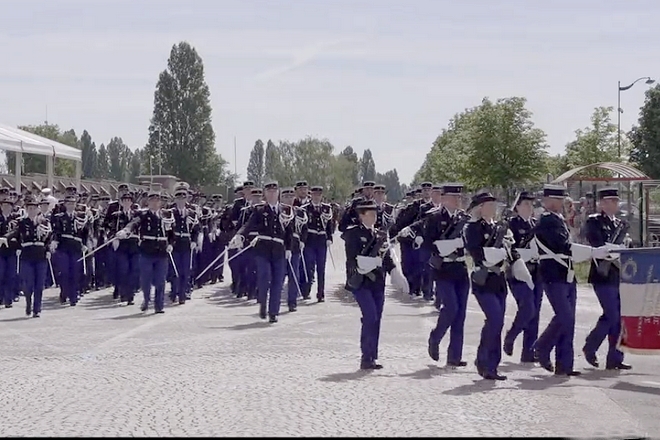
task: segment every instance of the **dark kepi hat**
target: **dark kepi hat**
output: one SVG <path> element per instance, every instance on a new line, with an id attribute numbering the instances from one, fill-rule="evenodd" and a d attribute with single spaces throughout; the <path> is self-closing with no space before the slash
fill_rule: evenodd
<path id="1" fill-rule="evenodd" d="M 566 196 L 566 190 L 563 186 L 551 185 L 544 185 L 543 190 L 543 197 L 551 198 L 564 199 Z"/>
<path id="2" fill-rule="evenodd" d="M 432 191 L 437 192 L 442 192 L 442 186 L 440 185 L 433 185 L 432 187 Z"/>
<path id="3" fill-rule="evenodd" d="M 607 187 L 609 188 L 602 188 L 598 190 L 597 195 L 597 196 L 599 200 L 608 199 L 619 199 L 619 193 L 617 188 Z"/>
<path id="4" fill-rule="evenodd" d="M 360 211 L 377 210 L 378 206 L 375 201 L 371 200 L 364 200 L 357 202 L 355 208 L 359 213 Z"/>
<path id="5" fill-rule="evenodd" d="M 258 188 L 254 188 L 252 189 L 251 190 L 251 195 L 263 195 L 263 193 L 262 189 Z"/>
<path id="6" fill-rule="evenodd" d="M 98 201 L 100 198 L 98 194 L 94 194 L 91 196 L 91 200 L 94 201 Z"/>
<path id="7" fill-rule="evenodd" d="M 420 194 L 422 192 L 422 188 L 420 187 L 421 188 L 417 188 L 414 190 L 414 194 Z"/>
<path id="8" fill-rule="evenodd" d="M 291 195 L 295 194 L 295 193 L 294 189 L 290 187 L 286 187 L 281 189 L 280 192 L 281 195 Z"/>
<path id="9" fill-rule="evenodd" d="M 76 192 L 77 191 L 77 187 L 74 185 L 68 185 L 67 187 L 66 185 L 65 191 L 72 191 Z"/>
<path id="10" fill-rule="evenodd" d="M 40 199 L 39 202 L 40 205 L 49 205 L 50 203 L 48 199 L 44 197 Z"/>
<path id="11" fill-rule="evenodd" d="M 375 185 L 376 185 L 374 181 L 365 181 L 363 184 L 363 188 L 375 187 Z"/>
<path id="12" fill-rule="evenodd" d="M 243 182 L 243 187 L 250 186 L 254 186 L 255 184 L 255 182 L 251 180 L 247 180 Z"/>
<path id="13" fill-rule="evenodd" d="M 119 189 L 117 190 L 128 190 L 129 188 L 128 184 L 124 183 L 120 184 L 119 184 L 117 188 Z"/>
<path id="14" fill-rule="evenodd" d="M 308 182 L 304 180 L 299 180 L 301 181 L 297 181 L 294 186 L 296 187 L 294 188 L 306 187 L 308 186 Z"/>
<path id="15" fill-rule="evenodd" d="M 132 200 L 134 199 L 133 195 L 129 192 L 125 193 L 126 194 L 121 195 L 120 200 Z"/>
<path id="16" fill-rule="evenodd" d="M 405 195 L 407 197 L 412 197 L 414 195 L 414 191 L 407 191 Z"/>
<path id="17" fill-rule="evenodd" d="M 430 182 L 423 182 L 420 184 L 420 188 L 423 189 L 431 189 L 433 186 L 434 185 Z"/>
<path id="18" fill-rule="evenodd" d="M 481 192 L 474 195 L 468 208 L 468 212 L 469 211 L 485 203 L 494 201 L 498 200 L 489 192 Z"/>
<path id="19" fill-rule="evenodd" d="M 26 197 L 24 203 L 25 206 L 38 206 L 39 204 L 38 200 L 36 198 L 32 197 Z"/>
<path id="20" fill-rule="evenodd" d="M 323 192 L 323 187 L 321 186 L 314 186 L 309 190 L 312 192 Z"/>
<path id="21" fill-rule="evenodd" d="M 64 201 L 66 203 L 76 203 L 78 200 L 76 196 L 69 195 L 71 196 L 65 196 Z"/>
<path id="22" fill-rule="evenodd" d="M 212 200 L 216 200 L 223 199 L 223 196 L 220 194 L 213 194 L 211 197 Z"/>
<path id="23" fill-rule="evenodd" d="M 463 184 L 457 183 L 447 183 L 442 185 L 442 190 L 443 194 L 448 195 L 458 195 L 462 194 L 463 188 L 464 188 Z"/>
<path id="24" fill-rule="evenodd" d="M 515 210 L 518 205 L 523 201 L 527 200 L 531 201 L 535 201 L 536 197 L 531 193 L 527 191 L 522 191 L 518 193 L 518 194 L 512 205 L 514 207 L 511 209 Z"/>
<path id="25" fill-rule="evenodd" d="M 376 184 L 374 187 L 374 191 L 379 192 L 384 192 L 386 189 L 385 185 L 381 184 Z"/>
<path id="26" fill-rule="evenodd" d="M 235 194 L 239 192 L 244 190 L 244 187 L 242 186 L 237 186 L 234 191 Z"/>
<path id="27" fill-rule="evenodd" d="M 278 189 L 279 187 L 278 182 L 274 181 L 270 181 L 264 185 L 264 189 L 267 190 L 271 190 Z"/>
<path id="28" fill-rule="evenodd" d="M 147 196 L 148 199 L 150 200 L 155 199 L 159 199 L 161 198 L 161 194 L 159 192 L 155 191 L 150 191 Z"/>

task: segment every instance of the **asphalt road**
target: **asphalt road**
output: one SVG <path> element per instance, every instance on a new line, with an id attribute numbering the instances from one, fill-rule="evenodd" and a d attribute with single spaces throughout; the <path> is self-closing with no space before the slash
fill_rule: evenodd
<path id="1" fill-rule="evenodd" d="M 432 306 L 389 290 L 382 328 L 380 359 L 385 369 L 366 373 L 358 371 L 360 311 L 344 289 L 342 241 L 338 239 L 332 250 L 337 270 L 328 261 L 327 302 L 302 304 L 296 313 L 284 312 L 274 326 L 259 320 L 254 302 L 232 298 L 226 283 L 197 290 L 188 304 L 168 306 L 165 314 L 141 313 L 137 305 L 129 307 L 113 302 L 110 291 L 91 292 L 76 308 L 58 305 L 56 290 L 49 290 L 41 319 L 25 319 L 22 300 L 16 308 L 0 310 L 0 332 L 4 340 L 0 357 L 4 376 L 0 390 L 0 402 L 5 414 L 0 430 L 1 436 L 510 436 L 653 436 L 660 436 L 660 357 L 627 356 L 633 371 L 615 373 L 592 369 L 579 354 L 575 367 L 585 371 L 579 378 L 557 378 L 540 368 L 518 365 L 519 352 L 505 359 L 501 369 L 510 379 L 496 383 L 481 380 L 473 366 L 483 315 L 472 295 L 469 300 L 464 355 L 470 366 L 453 371 L 431 361 L 426 352 L 426 340 L 437 315 Z M 576 352 L 599 315 L 599 306 L 591 289 L 586 285 L 579 290 Z M 507 313 L 507 327 L 516 310 L 511 297 Z M 544 302 L 542 325 L 549 320 L 550 307 Z"/>

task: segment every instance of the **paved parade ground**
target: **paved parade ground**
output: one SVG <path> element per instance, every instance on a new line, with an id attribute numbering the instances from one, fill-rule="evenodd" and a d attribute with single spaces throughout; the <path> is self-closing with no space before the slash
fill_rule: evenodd
<path id="1" fill-rule="evenodd" d="M 633 371 L 617 373 L 593 370 L 579 352 L 586 334 L 599 316 L 599 306 L 589 286 L 579 289 L 576 368 L 585 373 L 579 378 L 557 378 L 540 368 L 518 365 L 519 352 L 504 360 L 500 371 L 510 377 L 506 382 L 482 381 L 473 365 L 483 315 L 471 294 L 466 326 L 465 369 L 448 371 L 427 356 L 426 340 L 437 314 L 432 306 L 389 290 L 382 326 L 380 357 L 384 370 L 358 372 L 360 311 L 343 288 L 343 242 L 337 238 L 333 248 L 336 270 L 328 260 L 327 302 L 301 304 L 296 313 L 283 312 L 278 323 L 271 325 L 257 318 L 258 308 L 250 302 L 233 298 L 226 283 L 195 291 L 189 303 L 167 307 L 165 315 L 141 314 L 138 307 L 115 304 L 109 290 L 90 293 L 74 308 L 59 305 L 56 290 L 49 289 L 41 319 L 25 319 L 23 299 L 16 307 L 0 311 L 1 354 L 3 377 L 0 399 L 4 414 L 0 429 L 1 436 L 387 436 L 660 436 L 660 357 L 627 356 Z M 507 327 L 516 309 L 511 297 L 507 313 Z M 543 327 L 551 312 L 544 302 Z"/>

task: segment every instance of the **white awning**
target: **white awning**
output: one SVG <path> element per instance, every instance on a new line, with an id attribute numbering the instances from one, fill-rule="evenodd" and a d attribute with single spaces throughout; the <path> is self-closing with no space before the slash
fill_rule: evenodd
<path id="1" fill-rule="evenodd" d="M 78 149 L 28 132 L 20 129 L 0 124 L 0 148 L 9 151 L 40 155 L 72 160 L 81 162 L 82 158 L 82 152 Z"/>

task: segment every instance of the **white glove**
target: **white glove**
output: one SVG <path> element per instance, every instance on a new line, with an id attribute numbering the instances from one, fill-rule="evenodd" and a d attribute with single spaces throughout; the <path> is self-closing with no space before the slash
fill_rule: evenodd
<path id="1" fill-rule="evenodd" d="M 56 251 L 56 250 L 58 246 L 58 242 L 54 240 L 50 242 L 49 248 L 52 254 L 53 253 Z"/>
<path id="2" fill-rule="evenodd" d="M 216 229 L 215 232 L 214 231 L 216 237 L 219 237 L 221 235 L 222 231 L 220 229 Z"/>
<path id="3" fill-rule="evenodd" d="M 507 253 L 505 249 L 501 248 L 485 247 L 484 250 L 484 257 L 486 262 L 488 266 L 493 266 L 503 261 L 507 257 Z"/>
<path id="4" fill-rule="evenodd" d="M 390 276 L 391 284 L 397 288 L 403 292 L 401 293 L 408 294 L 410 291 L 409 284 L 407 280 L 403 275 L 400 270 L 398 266 L 391 270 Z"/>
<path id="5" fill-rule="evenodd" d="M 257 243 L 259 239 L 260 238 L 256 237 L 250 242 L 250 247 L 254 247 Z"/>
<path id="6" fill-rule="evenodd" d="M 610 255 L 610 251 L 609 246 L 605 245 L 597 248 L 593 248 L 592 253 L 592 258 L 599 259 L 605 259 L 609 257 Z"/>
<path id="7" fill-rule="evenodd" d="M 590 260 L 595 257 L 593 254 L 594 249 L 590 246 L 583 245 L 576 243 L 572 243 L 571 248 L 572 260 L 577 263 L 578 263 Z"/>
<path id="8" fill-rule="evenodd" d="M 129 233 L 125 229 L 121 229 L 123 230 L 118 231 L 116 235 L 114 236 L 118 239 L 124 239 L 128 237 Z"/>
<path id="9" fill-rule="evenodd" d="M 332 240 L 327 240 L 326 243 L 327 247 L 330 247 L 332 244 Z"/>
<path id="10" fill-rule="evenodd" d="M 214 242 L 216 237 L 215 233 L 212 232 L 208 234 L 208 238 L 210 242 Z"/>
<path id="11" fill-rule="evenodd" d="M 511 267 L 512 274 L 515 279 L 525 282 L 530 289 L 534 290 L 534 285 L 532 277 L 527 267 L 522 259 L 517 259 Z"/>
<path id="12" fill-rule="evenodd" d="M 21 257 L 20 256 L 22 252 L 21 248 L 20 250 L 19 248 L 17 251 L 16 249 L 16 253 L 17 257 Z"/>
<path id="13" fill-rule="evenodd" d="M 411 228 L 407 226 L 408 227 L 404 227 L 399 233 L 398 236 L 401 237 L 410 237 L 412 238 L 414 233 L 413 232 Z"/>
<path id="14" fill-rule="evenodd" d="M 524 248 L 518 248 L 516 250 L 520 256 L 520 257 L 524 262 L 528 262 L 536 258 L 538 258 L 538 253 L 534 251 L 536 250 Z"/>
<path id="15" fill-rule="evenodd" d="M 301 253 L 303 251 L 305 246 L 304 242 L 300 241 L 299 246 L 300 244 L 300 249 Z"/>
<path id="16" fill-rule="evenodd" d="M 459 237 L 458 238 L 447 240 L 437 240 L 433 242 L 437 249 L 440 256 L 443 257 L 450 255 L 458 249 L 463 247 L 463 239 Z"/>
<path id="17" fill-rule="evenodd" d="M 612 252 L 616 252 L 618 250 L 627 248 L 626 247 L 626 246 L 622 244 L 618 244 L 606 243 L 605 246 L 608 250 Z"/>
<path id="18" fill-rule="evenodd" d="M 198 234 L 197 240 L 196 243 L 196 248 L 198 252 L 202 252 L 203 246 L 203 234 Z"/>
<path id="19" fill-rule="evenodd" d="M 86 254 L 88 249 L 88 247 L 84 245 L 82 245 L 81 249 L 83 254 Z"/>
<path id="20" fill-rule="evenodd" d="M 379 257 L 370 257 L 358 255 L 357 257 L 358 273 L 362 274 L 366 274 L 381 266 L 382 264 L 382 259 Z"/>
<path id="21" fill-rule="evenodd" d="M 191 250 L 195 251 L 194 250 L 196 249 L 197 245 L 197 243 L 195 242 L 191 242 L 190 245 Z"/>
<path id="22" fill-rule="evenodd" d="M 112 242 L 112 246 L 115 251 L 118 249 L 120 243 L 119 240 L 115 239 Z"/>
<path id="23" fill-rule="evenodd" d="M 0 237 L 0 247 L 7 246 L 8 246 L 8 241 L 6 237 Z"/>
<path id="24" fill-rule="evenodd" d="M 173 246 L 169 244 L 168 244 L 166 248 L 166 252 L 168 253 L 172 253 L 173 249 Z"/>
<path id="25" fill-rule="evenodd" d="M 52 252 L 48 251 L 47 250 L 46 255 L 47 260 L 50 260 L 51 258 L 51 253 Z"/>
<path id="26" fill-rule="evenodd" d="M 241 235 L 238 234 L 233 237 L 232 238 L 229 243 L 228 246 L 229 249 L 239 249 L 243 248 L 245 238 Z"/>
<path id="27" fill-rule="evenodd" d="M 291 250 L 285 250 L 285 258 L 290 261 L 292 256 L 292 254 Z"/>
<path id="28" fill-rule="evenodd" d="M 421 246 L 421 245 L 424 241 L 423 237 L 421 236 L 417 236 L 414 238 L 414 242 L 417 247 Z"/>

